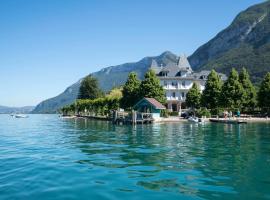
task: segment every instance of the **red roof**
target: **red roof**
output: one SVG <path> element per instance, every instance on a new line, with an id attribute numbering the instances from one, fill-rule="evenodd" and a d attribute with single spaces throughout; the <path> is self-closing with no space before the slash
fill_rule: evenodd
<path id="1" fill-rule="evenodd" d="M 153 98 L 143 98 L 146 100 L 150 103 L 156 108 L 154 109 L 165 109 L 167 108 L 155 99 Z"/>

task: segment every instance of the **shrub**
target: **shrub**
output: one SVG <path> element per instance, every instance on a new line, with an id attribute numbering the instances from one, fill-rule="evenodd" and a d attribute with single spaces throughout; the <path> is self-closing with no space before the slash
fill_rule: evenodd
<path id="1" fill-rule="evenodd" d="M 161 110 L 161 117 L 169 118 L 167 117 L 169 117 L 169 113 L 168 110 Z"/>
<path id="2" fill-rule="evenodd" d="M 196 110 L 196 115 L 199 117 L 203 117 L 204 116 L 209 118 L 210 116 L 211 118 L 211 114 L 209 110 L 205 108 L 201 108 Z"/>
<path id="3" fill-rule="evenodd" d="M 170 115 L 168 116 L 179 116 L 179 113 L 175 111 L 167 113 Z"/>

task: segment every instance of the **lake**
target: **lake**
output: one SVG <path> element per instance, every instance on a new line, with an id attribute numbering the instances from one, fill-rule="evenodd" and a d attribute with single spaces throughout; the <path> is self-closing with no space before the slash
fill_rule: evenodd
<path id="1" fill-rule="evenodd" d="M 32 200 L 53 199 L 158 199 L 254 199 L 270 199 L 270 123 L 252 123 L 240 125 L 217 124 L 207 123 L 203 124 L 177 123 L 128 126 L 115 126 L 108 122 L 79 119 L 62 119 L 55 115 L 31 115 L 26 119 L 16 119 L 6 115 L 0 115 L 0 200 L 23 199 Z"/>

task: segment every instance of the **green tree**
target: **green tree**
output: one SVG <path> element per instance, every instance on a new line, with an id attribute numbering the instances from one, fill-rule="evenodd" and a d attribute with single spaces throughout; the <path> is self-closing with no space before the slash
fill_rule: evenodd
<path id="1" fill-rule="evenodd" d="M 192 87 L 188 92 L 186 96 L 186 104 L 187 106 L 192 108 L 192 109 L 196 108 L 196 109 L 200 108 L 201 100 L 201 95 L 198 85 L 195 83 L 193 83 Z"/>
<path id="2" fill-rule="evenodd" d="M 130 108 L 136 104 L 140 97 L 139 94 L 140 82 L 137 77 L 137 75 L 135 72 L 131 72 L 129 75 L 127 80 L 124 86 L 122 91 L 123 97 L 121 100 L 121 106 L 124 108 Z"/>
<path id="3" fill-rule="evenodd" d="M 263 112 L 267 111 L 269 115 L 270 113 L 270 72 L 268 72 L 264 78 L 260 86 L 260 88 L 258 94 L 258 103 Z"/>
<path id="4" fill-rule="evenodd" d="M 228 78 L 223 85 L 221 94 L 220 103 L 222 105 L 226 108 L 233 109 L 241 109 L 243 104 L 244 95 L 244 90 L 242 85 L 239 81 L 239 76 L 237 71 L 233 68 L 230 73 L 229 77 Z"/>
<path id="5" fill-rule="evenodd" d="M 250 78 L 249 74 L 245 68 L 243 68 L 239 75 L 239 80 L 243 87 L 244 91 L 243 108 L 244 106 L 245 110 L 250 110 L 254 109 L 257 103 L 257 96 L 255 88 L 250 80 Z"/>
<path id="6" fill-rule="evenodd" d="M 103 92 L 102 91 L 99 87 L 98 80 L 96 78 L 91 75 L 89 75 L 82 80 L 81 85 L 79 90 L 78 99 L 95 99 L 103 96 Z"/>
<path id="7" fill-rule="evenodd" d="M 205 86 L 205 88 L 202 94 L 202 100 L 201 98 L 202 104 L 202 105 L 209 109 L 215 109 L 219 107 L 219 100 L 222 88 L 222 81 L 218 74 L 215 70 L 212 70 L 210 74 L 208 76 Z"/>
<path id="8" fill-rule="evenodd" d="M 165 92 L 163 88 L 160 84 L 160 82 L 156 75 L 154 71 L 150 69 L 145 75 L 145 79 L 141 82 L 140 87 L 140 98 L 144 97 L 153 98 L 154 98 L 161 103 L 166 103 Z"/>

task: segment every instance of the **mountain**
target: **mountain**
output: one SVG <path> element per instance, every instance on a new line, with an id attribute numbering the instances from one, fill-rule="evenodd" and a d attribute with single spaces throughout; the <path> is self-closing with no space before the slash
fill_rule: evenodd
<path id="1" fill-rule="evenodd" d="M 266 1 L 266 2 L 259 4 L 253 6 L 238 14 L 231 24 L 225 29 L 219 33 L 211 40 L 197 49 L 189 58 L 190 63 L 194 70 L 213 69 L 213 68 L 222 73 L 228 74 L 231 68 L 234 67 L 238 70 L 243 67 L 246 67 L 250 73 L 252 80 L 258 83 L 266 73 L 270 71 L 270 1 Z"/>
<path id="2" fill-rule="evenodd" d="M 263 3 L 255 5 L 238 14 L 231 24 L 225 29 L 219 33 L 211 40 L 197 49 L 188 59 L 194 71 L 214 69 L 219 72 L 228 74 L 231 68 L 234 67 L 239 71 L 242 67 L 246 67 L 250 73 L 253 82 L 258 83 L 262 78 L 270 69 L 270 0 Z M 121 85 L 125 82 L 129 72 L 134 71 L 138 73 L 139 78 L 143 78 L 144 73 L 147 71 L 153 59 L 155 59 L 159 65 L 162 64 L 166 65 L 170 62 L 176 62 L 177 56 L 170 52 L 167 51 L 160 55 L 155 57 L 146 57 L 137 62 L 108 67 L 92 74 L 98 78 L 101 88 L 106 91 L 110 90 L 112 87 Z M 75 83 L 69 87 L 61 94 L 53 98 L 41 102 L 33 111 L 33 113 L 53 113 L 63 106 L 71 103 L 76 99 L 80 85 L 81 79 L 76 83 Z"/>
<path id="3" fill-rule="evenodd" d="M 24 114 L 29 113 L 36 107 L 32 106 L 18 107 L 12 107 L 0 106 L 0 114 L 4 114 L 17 113 L 22 113 Z"/>
<path id="4" fill-rule="evenodd" d="M 167 51 L 158 56 L 152 57 L 146 57 L 137 62 L 131 63 L 127 63 L 115 66 L 110 66 L 92 74 L 95 77 L 99 80 L 100 87 L 105 91 L 108 91 L 114 87 L 119 86 L 124 84 L 127 78 L 128 74 L 132 71 L 136 72 L 141 80 L 145 73 L 149 68 L 151 64 L 153 59 L 156 61 L 158 65 L 166 65 L 171 62 L 176 63 L 178 57 L 174 54 L 168 51 Z M 37 105 L 35 109 L 31 113 L 55 113 L 58 109 L 75 101 L 77 97 L 80 85 L 82 79 L 69 87 L 61 94 L 53 98 L 44 101 Z"/>

